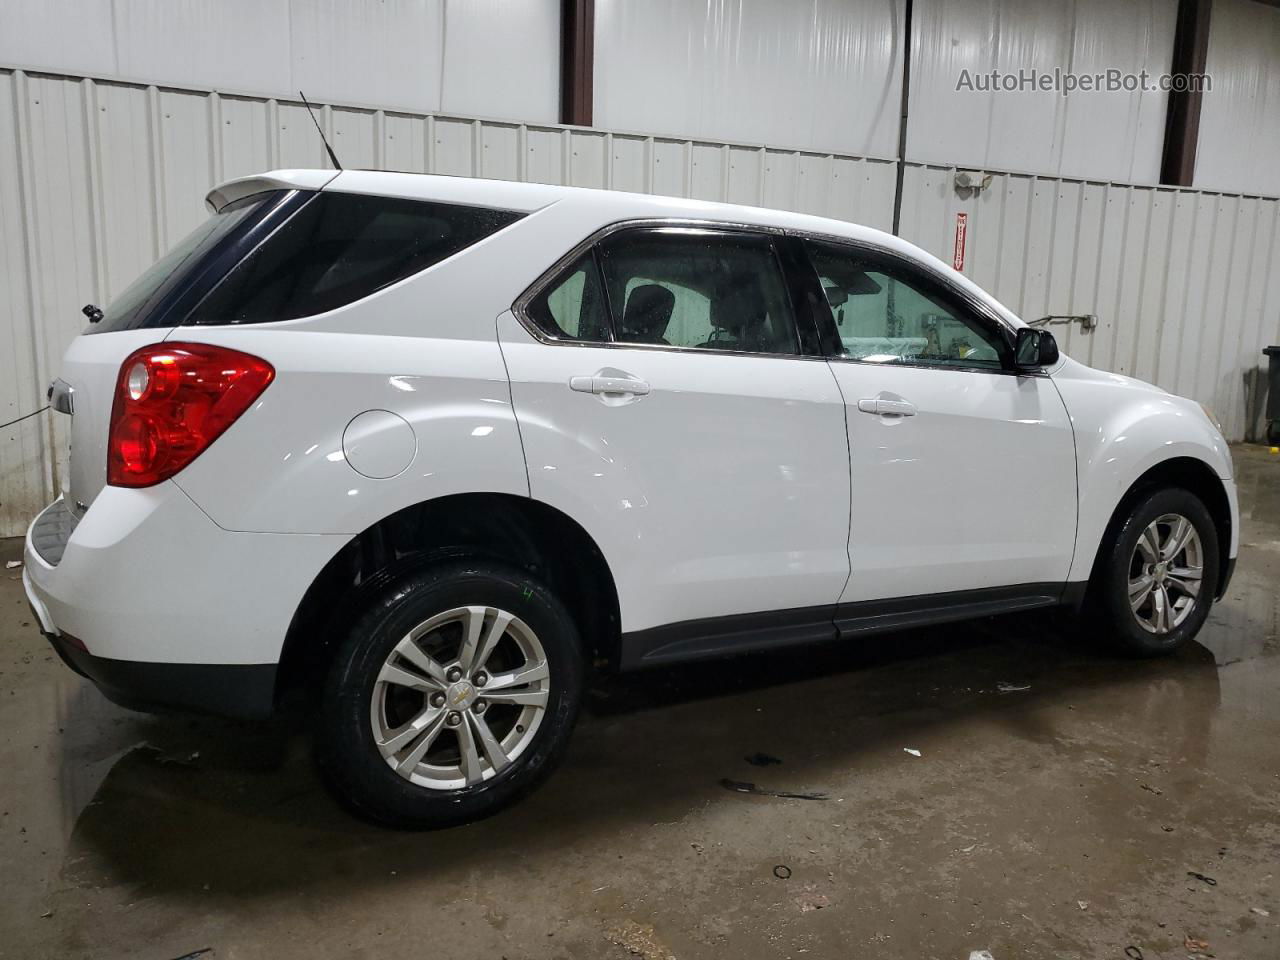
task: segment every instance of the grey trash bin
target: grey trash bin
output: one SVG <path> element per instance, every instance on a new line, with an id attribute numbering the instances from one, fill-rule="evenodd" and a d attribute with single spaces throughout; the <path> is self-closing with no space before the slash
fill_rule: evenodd
<path id="1" fill-rule="evenodd" d="M 1266 408 L 1267 428 L 1267 440 L 1270 445 L 1280 445 L 1280 346 L 1274 345 L 1263 349 L 1269 360 L 1268 379 L 1268 396 Z"/>

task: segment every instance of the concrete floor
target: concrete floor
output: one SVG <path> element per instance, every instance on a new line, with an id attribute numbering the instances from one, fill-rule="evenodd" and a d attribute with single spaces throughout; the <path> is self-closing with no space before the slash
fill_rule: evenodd
<path id="1" fill-rule="evenodd" d="M 485 823 L 433 834 L 401 835 L 356 823 L 333 805 L 315 779 L 301 719 L 284 718 L 265 727 L 134 714 L 115 707 L 56 661 L 30 622 L 15 570 L 0 577 L 0 957 L 169 960 L 209 948 L 208 958 L 450 957 L 455 958 L 881 957 L 966 959 L 974 949 L 1009 958 L 1180 958 L 1193 955 L 1272 960 L 1280 956 L 1280 646 L 1276 638 L 1280 556 L 1280 460 L 1261 448 L 1238 448 L 1244 521 L 1240 565 L 1227 602 L 1216 609 L 1199 642 L 1170 660 L 1134 663 L 1100 655 L 1053 617 L 1028 617 L 880 637 L 861 649 L 820 649 L 617 679 L 597 685 L 564 767 L 529 801 Z M 722 778 L 827 798 L 788 799 L 731 792 Z M 783 761 L 758 767 L 745 761 L 760 752 Z M 18 542 L 4 541 L 0 556 L 17 558 Z"/>

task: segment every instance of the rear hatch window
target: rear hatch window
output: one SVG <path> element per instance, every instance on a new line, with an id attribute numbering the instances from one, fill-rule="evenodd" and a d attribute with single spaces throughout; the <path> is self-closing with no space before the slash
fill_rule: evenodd
<path id="1" fill-rule="evenodd" d="M 323 192 L 317 195 L 235 267 L 184 322 L 191 324 L 241 324 L 294 319 L 330 311 L 365 297 L 448 258 L 520 218 L 521 214 L 506 211 L 370 195 Z"/>
<path id="2" fill-rule="evenodd" d="M 511 211 L 371 195 L 326 192 L 272 191 L 230 203 L 189 235 L 107 307 L 103 320 L 88 329 L 92 333 L 148 327 L 243 324 L 295 319 L 330 311 L 365 297 L 448 258 L 524 216 Z"/>
<path id="3" fill-rule="evenodd" d="M 297 191 L 267 191 L 242 198 L 225 206 L 191 232 L 142 274 L 105 308 L 103 319 L 87 328 L 86 333 L 106 333 L 124 330 L 173 326 L 180 322 L 179 311 L 184 315 L 206 294 L 236 260 L 231 257 L 238 248 L 243 256 L 245 245 L 260 242 L 268 233 L 272 223 L 280 223 L 300 205 Z"/>

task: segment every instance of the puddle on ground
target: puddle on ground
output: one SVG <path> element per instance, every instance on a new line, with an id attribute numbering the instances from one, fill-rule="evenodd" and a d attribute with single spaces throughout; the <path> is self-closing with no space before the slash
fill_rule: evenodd
<path id="1" fill-rule="evenodd" d="M 1049 743 L 1062 737 L 1058 725 L 1043 715 L 1071 709 L 1086 717 L 1104 716 L 1130 738 L 1150 738 L 1189 762 L 1201 762 L 1211 751 L 1211 729 L 1222 706 L 1221 670 L 1239 670 L 1232 682 L 1237 699 L 1268 698 L 1280 677 L 1280 659 L 1262 659 L 1271 645 L 1240 638 L 1245 615 L 1219 616 L 1205 639 L 1164 661 L 1115 661 L 1083 648 L 1046 618 L 1022 617 L 965 627 L 910 632 L 885 637 L 883 647 L 862 653 L 824 648 L 627 677 L 595 685 L 566 765 L 535 798 L 484 824 L 436 834 L 402 836 L 355 822 L 328 797 L 313 768 L 302 716 L 264 726 L 203 719 L 140 716 L 117 710 L 84 683 L 57 684 L 60 695 L 48 701 L 64 730 L 56 772 L 57 804 L 41 814 L 58 819 L 69 858 L 65 882 L 89 887 L 122 882 L 177 895 L 199 895 L 208 888 L 238 897 L 366 879 L 383 881 L 392 862 L 413 873 L 414 850 L 428 856 L 433 876 L 453 868 L 469 870 L 503 850 L 527 857 L 566 834 L 607 836 L 621 824 L 675 820 L 702 806 L 721 778 L 723 759 L 767 741 L 770 753 L 786 757 L 785 780 L 807 790 L 882 753 L 883 736 L 908 745 L 926 738 L 946 745 L 950 726 L 961 736 L 975 725 L 997 724 L 1021 738 Z M 483 831 L 485 855 L 474 850 L 476 831 Z"/>

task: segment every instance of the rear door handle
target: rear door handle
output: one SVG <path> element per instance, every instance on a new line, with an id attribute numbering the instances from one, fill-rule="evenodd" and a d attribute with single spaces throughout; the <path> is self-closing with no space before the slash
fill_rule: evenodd
<path id="1" fill-rule="evenodd" d="M 877 399 L 860 399 L 857 405 L 860 412 L 877 415 L 906 417 L 916 415 L 917 407 L 910 401 Z"/>
<path id="2" fill-rule="evenodd" d="M 630 395 L 643 396 L 649 394 L 650 386 L 647 382 L 637 379 L 622 377 L 594 376 L 575 376 L 570 379 L 569 384 L 571 390 L 599 395 L 604 394 Z"/>

